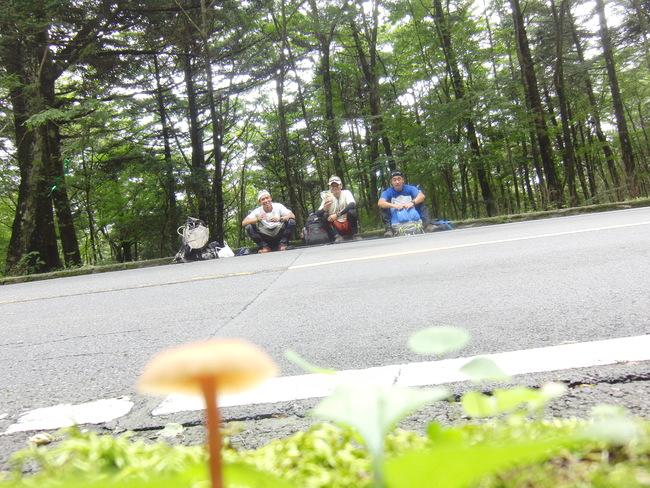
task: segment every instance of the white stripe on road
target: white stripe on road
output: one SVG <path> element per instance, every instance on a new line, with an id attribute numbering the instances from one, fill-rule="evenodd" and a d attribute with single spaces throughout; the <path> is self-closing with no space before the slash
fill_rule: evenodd
<path id="1" fill-rule="evenodd" d="M 408 386 L 428 386 L 469 380 L 459 369 L 474 357 L 394 365 L 357 370 L 342 371 L 334 375 L 317 374 L 275 378 L 268 381 L 253 391 L 236 395 L 223 395 L 219 400 L 220 407 L 228 407 L 281 402 L 326 397 L 342 382 L 359 381 L 385 385 Z M 650 335 L 592 342 L 570 344 L 495 354 L 485 356 L 496 362 L 505 372 L 511 376 L 621 363 L 650 360 Z M 171 394 L 151 414 L 155 416 L 204 409 L 204 403 L 199 397 Z"/>
<path id="2" fill-rule="evenodd" d="M 468 380 L 467 376 L 459 372 L 459 368 L 474 358 L 463 358 L 395 365 L 356 370 L 341 371 L 334 375 L 314 374 L 275 378 L 268 381 L 255 390 L 237 395 L 222 395 L 219 400 L 220 406 L 227 407 L 282 402 L 327 397 L 340 382 L 359 381 L 385 385 L 410 386 L 429 386 Z M 507 373 L 512 376 L 518 375 L 650 360 L 650 335 L 639 336 L 583 343 L 569 344 L 495 354 L 484 356 L 493 360 Z M 62 405 L 34 410 L 23 415 L 2 434 L 39 430 L 52 430 L 76 424 L 99 424 L 114 420 L 128 414 L 134 405 L 127 396 L 116 399 L 108 399 L 77 405 Z M 169 395 L 151 414 L 155 416 L 172 414 L 185 411 L 195 411 L 204 409 L 204 402 L 195 396 Z"/>
<path id="3" fill-rule="evenodd" d="M 65 404 L 51 407 L 36 409 L 21 416 L 16 424 L 9 427 L 5 434 L 28 431 L 43 430 L 53 430 L 79 424 L 99 424 L 117 419 L 129 413 L 134 404 L 126 397 L 121 398 L 101 400 L 78 405 Z"/>
<path id="4" fill-rule="evenodd" d="M 328 265 L 397 257 L 426 253 L 460 249 L 496 244 L 515 242 L 528 240 L 562 236 L 598 231 L 618 229 L 646 225 L 650 225 L 650 221 L 635 223 L 584 229 L 529 236 L 523 236 L 512 238 L 478 242 L 433 248 L 420 249 L 409 251 L 400 251 L 393 253 L 389 253 L 373 255 L 329 261 L 324 261 L 300 265 L 289 266 L 288 269 L 293 270 Z"/>

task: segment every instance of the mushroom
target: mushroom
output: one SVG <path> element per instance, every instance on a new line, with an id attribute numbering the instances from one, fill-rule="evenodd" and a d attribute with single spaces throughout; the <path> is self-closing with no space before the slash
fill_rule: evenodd
<path id="1" fill-rule="evenodd" d="M 219 430 L 220 419 L 217 403 L 217 394 L 235 393 L 250 389 L 267 379 L 277 375 L 277 367 L 270 357 L 254 345 L 246 341 L 237 339 L 214 339 L 201 342 L 187 344 L 161 352 L 149 362 L 139 380 L 138 388 L 141 392 L 156 394 L 180 393 L 189 394 L 201 394 L 205 397 L 210 469 L 213 488 L 222 488 L 221 459 L 221 438 Z"/>

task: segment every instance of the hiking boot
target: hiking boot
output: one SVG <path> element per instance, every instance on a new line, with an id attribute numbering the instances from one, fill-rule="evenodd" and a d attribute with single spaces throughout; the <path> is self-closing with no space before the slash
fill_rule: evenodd
<path id="1" fill-rule="evenodd" d="M 393 233 L 392 229 L 387 229 L 385 233 L 384 232 L 384 237 L 393 237 L 394 235 L 394 231 Z"/>
<path id="2" fill-rule="evenodd" d="M 434 224 L 430 224 L 426 227 L 425 231 L 428 233 L 437 231 L 438 229 Z"/>
<path id="3" fill-rule="evenodd" d="M 291 250 L 295 248 L 291 245 L 289 245 L 287 244 L 283 243 L 279 245 L 279 251 Z"/>
<path id="4" fill-rule="evenodd" d="M 355 241 L 360 241 L 364 239 L 362 237 L 358 235 L 354 235 L 353 237 L 352 235 L 352 240 Z"/>
<path id="5" fill-rule="evenodd" d="M 257 252 L 260 253 L 266 253 L 271 252 L 271 249 L 267 247 L 263 247 Z"/>
<path id="6" fill-rule="evenodd" d="M 339 235 L 337 235 L 334 240 L 335 243 L 339 243 L 344 241 L 344 240 L 343 236 Z"/>

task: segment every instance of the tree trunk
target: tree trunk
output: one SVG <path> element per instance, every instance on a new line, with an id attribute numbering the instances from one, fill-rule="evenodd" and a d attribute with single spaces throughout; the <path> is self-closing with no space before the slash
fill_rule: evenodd
<path id="1" fill-rule="evenodd" d="M 628 195 L 631 199 L 637 196 L 637 191 L 636 174 L 634 156 L 624 111 L 624 107 L 619 87 L 610 33 L 607 24 L 605 14 L 605 6 L 603 0 L 596 0 L 596 10 L 599 18 L 600 28 L 600 34 L 602 46 L 609 82 L 621 150 L 623 164 L 627 178 L 627 185 Z"/>
<path id="2" fill-rule="evenodd" d="M 534 66 L 526 32 L 524 19 L 520 7 L 519 0 L 510 0 L 512 10 L 517 48 L 517 52 L 520 64 L 527 99 L 530 109 L 534 115 L 534 128 L 537 141 L 548 192 L 547 199 L 551 204 L 557 205 L 561 204 L 561 188 L 557 177 L 551 142 L 549 137 L 543 108 L 534 70 Z"/>
<path id="3" fill-rule="evenodd" d="M 584 74 L 584 83 L 589 102 L 591 119 L 590 121 L 596 136 L 600 143 L 612 182 L 617 191 L 620 185 L 620 181 L 616 167 L 614 154 L 602 129 L 599 108 L 589 73 Z M 570 28 L 579 63 L 582 65 L 586 65 L 582 44 L 575 25 L 573 17 L 569 10 L 567 13 Z"/>
<path id="4" fill-rule="evenodd" d="M 27 127 L 27 120 L 32 116 L 50 108 L 45 94 L 54 92 L 53 77 L 44 75 L 45 70 L 51 69 L 51 55 L 47 41 L 48 35 L 46 31 L 40 31 L 28 40 L 14 39 L 3 43 L 3 60 L 8 74 L 19 81 L 10 88 L 10 97 L 13 110 L 17 149 L 16 154 L 21 177 L 17 206 L 6 262 L 9 273 L 42 272 L 61 268 L 62 264 L 58 249 L 51 198 L 52 182 L 51 176 L 52 168 L 47 145 L 51 139 L 48 131 L 51 127 L 46 123 L 31 127 Z M 52 83 L 52 87 L 45 87 L 45 83 Z"/>
<path id="5" fill-rule="evenodd" d="M 465 84 L 461 74 L 452 44 L 449 21 L 448 17 L 443 10 L 441 0 L 434 0 L 434 19 L 445 58 L 447 69 L 452 81 L 454 88 L 454 92 L 456 100 L 466 100 L 466 95 Z M 474 166 L 481 190 L 481 194 L 485 205 L 487 215 L 491 216 L 495 215 L 496 210 L 494 198 L 488 179 L 488 175 L 482 155 L 481 150 L 476 133 L 475 126 L 471 116 L 471 107 L 467 107 L 467 113 L 462 117 L 473 156 L 472 166 Z"/>
<path id="6" fill-rule="evenodd" d="M 186 88 L 188 108 L 188 117 L 190 138 L 192 150 L 190 174 L 188 185 L 190 192 L 195 198 L 195 209 L 190 202 L 190 212 L 197 212 L 198 218 L 207 223 L 209 210 L 208 201 L 208 179 L 205 164 L 205 156 L 203 142 L 203 130 L 200 123 L 196 89 L 194 82 L 194 77 L 195 71 L 192 65 L 190 55 L 184 55 L 184 76 Z"/>
<path id="7" fill-rule="evenodd" d="M 563 138 L 564 162 L 566 179 L 569 195 L 569 202 L 570 206 L 576 206 L 578 203 L 578 198 L 576 184 L 576 166 L 574 144 L 569 111 L 569 107 L 566 96 L 564 73 L 564 36 L 565 14 L 568 7 L 566 0 L 561 0 L 559 14 L 553 0 L 551 0 L 551 8 L 556 28 L 556 59 L 554 77 L 554 82 L 556 89 L 559 104 Z"/>
<path id="8" fill-rule="evenodd" d="M 154 55 L 154 63 L 156 86 L 156 98 L 163 142 L 164 162 L 164 180 L 166 199 L 166 217 L 163 229 L 163 236 L 167 236 L 170 247 L 170 251 L 174 252 L 179 246 L 179 237 L 176 230 L 180 223 L 178 212 L 176 197 L 176 180 L 174 174 L 174 166 L 172 158 L 170 138 L 170 132 L 168 124 L 164 95 L 165 90 L 162 85 L 158 56 Z"/>
<path id="9" fill-rule="evenodd" d="M 378 32 L 378 0 L 373 0 L 371 29 L 364 35 L 368 46 L 368 56 L 364 50 L 360 35 L 360 31 L 355 21 L 350 22 L 351 30 L 359 60 L 361 70 L 368 88 L 368 100 L 370 112 L 370 158 L 371 170 L 383 169 L 384 165 L 378 165 L 379 151 L 379 142 L 381 142 L 388 160 L 389 169 L 394 169 L 394 164 L 392 158 L 392 151 L 389 139 L 384 132 L 383 119 L 381 104 L 380 88 L 378 68 L 377 38 Z"/>
<path id="10" fill-rule="evenodd" d="M 278 111 L 281 157 L 283 164 L 290 202 L 290 207 L 296 216 L 298 223 L 298 228 L 300 225 L 300 217 L 299 207 L 294 186 L 294 175 L 291 167 L 290 158 L 289 139 L 287 130 L 286 111 L 284 103 L 284 89 L 286 70 L 285 48 L 288 43 L 286 28 L 286 22 L 285 1 L 281 0 L 281 18 L 279 22 L 276 20 L 279 30 L 281 45 L 279 56 L 276 80 L 276 92 L 278 103 Z"/>

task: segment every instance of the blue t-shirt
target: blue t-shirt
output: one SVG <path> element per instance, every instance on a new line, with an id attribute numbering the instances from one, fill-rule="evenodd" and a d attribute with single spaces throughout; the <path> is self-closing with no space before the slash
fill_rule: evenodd
<path id="1" fill-rule="evenodd" d="M 384 198 L 387 202 L 392 203 L 407 203 L 415 199 L 420 192 L 420 191 L 417 187 L 410 185 L 404 184 L 402 190 L 398 193 L 392 185 L 381 194 L 381 198 Z"/>

